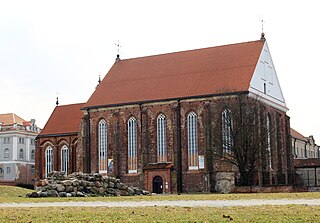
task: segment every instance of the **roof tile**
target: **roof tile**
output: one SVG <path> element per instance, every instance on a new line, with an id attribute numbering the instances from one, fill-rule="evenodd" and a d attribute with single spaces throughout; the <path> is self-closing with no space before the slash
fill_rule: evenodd
<path id="1" fill-rule="evenodd" d="M 87 102 L 84 107 L 94 107 L 124 104 L 139 102 L 151 101 L 209 95 L 219 93 L 230 92 L 247 91 L 264 43 L 264 41 L 254 41 L 250 42 L 187 51 L 159 55 L 137 58 L 121 60 L 115 63 Z"/>
<path id="2" fill-rule="evenodd" d="M 84 103 L 81 103 L 77 104 L 73 104 L 60 106 L 56 106 L 45 126 L 39 135 L 39 136 L 48 135 L 59 134 L 74 133 L 79 131 L 79 127 L 82 116 L 83 118 L 83 113 L 81 110 L 82 106 L 83 108 Z"/>

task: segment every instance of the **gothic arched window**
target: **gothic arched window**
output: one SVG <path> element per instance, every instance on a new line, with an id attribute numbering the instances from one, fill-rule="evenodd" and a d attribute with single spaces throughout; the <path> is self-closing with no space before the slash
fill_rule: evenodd
<path id="1" fill-rule="evenodd" d="M 64 145 L 61 150 L 61 171 L 65 172 L 65 175 L 69 174 L 68 173 L 68 168 L 69 156 L 68 147 L 65 145 Z"/>
<path id="2" fill-rule="evenodd" d="M 196 113 L 192 112 L 188 115 L 187 119 L 188 139 L 188 165 L 190 170 L 193 170 L 198 169 L 198 145 L 197 126 L 197 117 Z"/>
<path id="3" fill-rule="evenodd" d="M 107 124 L 105 120 L 101 120 L 99 123 L 98 128 L 98 141 L 99 159 L 99 173 L 107 173 Z"/>
<path id="4" fill-rule="evenodd" d="M 271 171 L 272 167 L 272 162 L 271 145 L 271 129 L 270 116 L 268 113 L 266 122 L 267 134 L 267 149 L 266 153 L 267 157 L 266 156 L 267 160 L 267 166 Z"/>
<path id="5" fill-rule="evenodd" d="M 49 145 L 46 149 L 45 156 L 46 160 L 45 158 L 46 165 L 44 166 L 46 167 L 45 172 L 45 177 L 48 177 L 48 173 L 52 172 L 53 170 L 53 158 L 52 147 L 50 146 Z"/>
<path id="6" fill-rule="evenodd" d="M 157 119 L 157 154 L 158 162 L 167 162 L 167 158 L 166 141 L 166 117 L 162 114 L 160 114 Z"/>
<path id="7" fill-rule="evenodd" d="M 225 109 L 222 113 L 222 138 L 223 152 L 229 154 L 231 153 L 233 145 L 232 128 L 232 122 L 233 124 L 232 118 L 232 114 L 230 110 L 229 109 Z"/>
<path id="8" fill-rule="evenodd" d="M 131 117 L 128 121 L 127 125 L 128 129 L 128 173 L 137 173 L 137 128 L 136 119 L 133 117 Z"/>

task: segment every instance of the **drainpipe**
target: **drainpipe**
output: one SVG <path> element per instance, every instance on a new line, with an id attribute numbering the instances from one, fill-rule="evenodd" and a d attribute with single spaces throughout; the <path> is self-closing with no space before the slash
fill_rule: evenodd
<path id="1" fill-rule="evenodd" d="M 88 114 L 86 121 L 86 154 L 85 158 L 86 168 L 85 172 L 90 173 L 91 168 L 91 164 L 90 147 L 90 140 L 91 142 L 90 137 L 90 116 L 89 109 L 87 109 L 87 116 Z"/>
<path id="2" fill-rule="evenodd" d="M 143 128 L 142 113 L 142 103 L 139 103 L 140 113 L 140 147 L 142 155 L 141 157 L 142 161 L 142 168 L 143 168 L 145 164 L 145 160 L 143 159 L 145 159 L 144 155 L 142 139 L 143 138 L 142 135 Z"/>
<path id="3" fill-rule="evenodd" d="M 177 120 L 177 189 L 178 193 L 179 193 L 183 192 L 182 179 L 182 157 L 181 138 L 181 109 L 180 100 L 177 100 L 177 108 L 176 112 Z"/>

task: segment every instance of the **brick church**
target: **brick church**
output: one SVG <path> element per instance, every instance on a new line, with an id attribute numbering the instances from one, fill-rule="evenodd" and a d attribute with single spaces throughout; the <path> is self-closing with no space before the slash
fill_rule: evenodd
<path id="1" fill-rule="evenodd" d="M 263 33 L 260 40 L 214 47 L 122 60 L 118 55 L 114 64 L 86 103 L 56 106 L 44 128 L 37 138 L 36 161 L 36 172 L 39 179 L 45 178 L 50 171 L 65 171 L 69 173 L 77 171 L 98 173 L 115 176 L 125 183 L 158 193 L 197 192 L 208 192 L 217 190 L 217 184 L 226 181 L 232 186 L 238 170 L 230 165 L 217 165 L 220 161 L 213 158 L 209 150 L 217 144 L 216 132 L 220 132 L 221 138 L 232 138 L 223 124 L 226 114 L 233 116 L 232 109 L 221 108 L 217 106 L 219 102 L 238 95 L 245 95 L 249 98 L 260 97 L 259 101 L 266 109 L 268 117 L 276 117 L 277 131 L 266 138 L 265 155 L 261 160 L 269 160 L 268 165 L 258 161 L 257 170 L 256 185 L 266 185 L 264 181 L 259 178 L 259 171 L 265 170 L 270 172 L 270 180 L 267 185 L 290 185 L 291 181 L 288 172 L 293 171 L 291 150 L 289 117 L 286 115 L 287 109 L 267 43 Z M 283 176 L 280 180 L 273 172 Z"/>

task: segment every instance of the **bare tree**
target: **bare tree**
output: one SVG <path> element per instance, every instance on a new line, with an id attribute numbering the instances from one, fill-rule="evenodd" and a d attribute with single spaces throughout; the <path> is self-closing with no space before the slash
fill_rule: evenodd
<path id="1" fill-rule="evenodd" d="M 271 116 L 269 116 L 264 103 L 258 98 L 249 97 L 246 93 L 222 98 L 217 104 L 217 110 L 221 112 L 217 121 L 221 123 L 220 131 L 216 131 L 213 133 L 215 141 L 215 145 L 213 151 L 213 156 L 223 162 L 235 165 L 238 169 L 240 175 L 239 184 L 242 185 L 250 185 L 254 184 L 254 175 L 257 170 L 270 171 L 272 167 L 270 138 L 273 131 Z"/>

